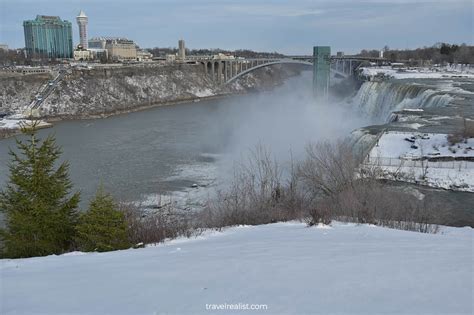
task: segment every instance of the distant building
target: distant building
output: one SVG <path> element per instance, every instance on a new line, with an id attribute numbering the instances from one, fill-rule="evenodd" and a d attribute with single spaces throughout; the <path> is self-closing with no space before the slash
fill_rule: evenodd
<path id="1" fill-rule="evenodd" d="M 176 55 L 174 54 L 167 54 L 166 57 L 166 61 L 169 62 L 175 62 L 176 60 Z"/>
<path id="2" fill-rule="evenodd" d="M 77 23 L 79 28 L 80 44 L 85 49 L 89 48 L 88 47 L 87 32 L 88 18 L 85 14 L 84 11 L 81 10 L 79 14 L 76 18 Z"/>
<path id="3" fill-rule="evenodd" d="M 214 55 L 213 54 L 212 59 L 225 60 L 234 60 L 235 58 L 235 56 L 222 53 L 218 53 L 217 55 Z"/>
<path id="4" fill-rule="evenodd" d="M 185 41 L 181 39 L 178 43 L 179 48 L 178 51 L 178 59 L 184 61 L 186 57 L 185 54 Z"/>
<path id="5" fill-rule="evenodd" d="M 88 40 L 88 48 L 93 49 L 105 49 L 107 38 L 103 37 L 97 37 Z"/>
<path id="6" fill-rule="evenodd" d="M 8 51 L 9 49 L 7 44 L 0 44 L 0 50 Z"/>
<path id="7" fill-rule="evenodd" d="M 380 50 L 379 53 L 379 58 L 384 58 L 384 50 Z"/>
<path id="8" fill-rule="evenodd" d="M 94 48 L 90 48 L 90 46 L 88 50 L 90 53 L 91 59 L 100 60 L 104 60 L 104 61 L 108 60 L 108 53 L 106 49 Z"/>
<path id="9" fill-rule="evenodd" d="M 344 56 L 344 52 L 340 51 L 339 50 L 336 54 L 337 57 L 343 57 Z"/>
<path id="10" fill-rule="evenodd" d="M 80 61 L 84 61 L 92 59 L 92 55 L 91 51 L 88 50 L 83 48 L 81 44 L 79 44 L 73 53 L 74 57 L 74 60 Z"/>
<path id="11" fill-rule="evenodd" d="M 92 38 L 89 42 L 89 48 L 94 49 L 103 49 L 107 50 L 108 57 L 109 59 L 118 61 L 137 60 L 137 48 L 134 42 L 131 40 L 124 38 L 102 37 Z"/>
<path id="12" fill-rule="evenodd" d="M 153 54 L 145 50 L 138 50 L 137 53 L 137 61 L 151 61 L 153 57 Z"/>
<path id="13" fill-rule="evenodd" d="M 28 20 L 23 22 L 24 30 L 26 52 L 29 58 L 36 57 L 61 58 L 73 58 L 72 25 L 70 21 L 62 20 L 57 16 L 51 16 L 37 15 L 36 20 Z"/>

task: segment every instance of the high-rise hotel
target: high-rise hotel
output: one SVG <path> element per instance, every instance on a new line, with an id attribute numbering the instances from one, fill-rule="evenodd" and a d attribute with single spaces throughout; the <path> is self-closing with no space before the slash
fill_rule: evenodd
<path id="1" fill-rule="evenodd" d="M 68 58 L 73 58 L 73 52 L 72 25 L 70 21 L 62 20 L 57 16 L 51 16 L 37 15 L 36 20 L 28 20 L 23 22 L 25 39 L 25 45 L 28 57 Z"/>

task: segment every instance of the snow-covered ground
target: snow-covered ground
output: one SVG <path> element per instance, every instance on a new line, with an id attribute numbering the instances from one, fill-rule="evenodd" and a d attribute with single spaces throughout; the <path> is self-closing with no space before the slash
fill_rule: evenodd
<path id="1" fill-rule="evenodd" d="M 212 96 L 217 94 L 209 88 L 201 89 L 196 88 L 192 88 L 191 90 L 190 88 L 190 93 L 195 95 L 197 97 L 207 97 Z"/>
<path id="2" fill-rule="evenodd" d="M 445 134 L 398 132 L 390 131 L 382 134 L 377 143 L 369 153 L 364 163 L 366 165 L 379 167 L 385 171 L 384 177 L 401 180 L 412 181 L 422 181 L 426 184 L 434 187 L 467 191 L 474 191 L 474 162 L 465 160 L 439 161 L 426 161 L 417 160 L 423 157 L 440 159 L 447 158 L 474 158 L 474 138 L 470 138 L 455 144 L 450 144 Z"/>
<path id="3" fill-rule="evenodd" d="M 383 134 L 380 138 L 377 144 L 370 153 L 370 156 L 376 158 L 376 157 L 397 158 L 408 159 L 424 157 L 474 157 L 474 138 L 470 138 L 453 145 L 449 143 L 447 134 L 420 133 L 402 132 L 397 132 L 391 131 Z"/>
<path id="4" fill-rule="evenodd" d="M 394 69 L 389 66 L 385 66 L 381 67 L 368 67 L 362 68 L 361 75 L 372 77 L 370 76 L 382 75 L 393 78 L 398 79 L 439 79 L 444 78 L 457 77 L 461 76 L 467 78 L 474 78 L 474 70 L 470 68 L 463 69 L 451 68 L 448 69 L 446 68 L 441 69 L 433 68 L 401 69 Z"/>
<path id="5" fill-rule="evenodd" d="M 11 129 L 15 130 L 17 129 L 21 129 L 22 126 L 26 126 L 32 123 L 31 122 L 30 120 L 22 119 L 10 119 L 6 118 L 4 119 L 0 119 L 0 130 L 3 129 Z M 50 124 L 43 121 L 39 121 L 37 128 L 45 128 L 51 126 Z"/>
<path id="6" fill-rule="evenodd" d="M 473 228 L 443 228 L 439 234 L 425 234 L 364 225 L 335 223 L 330 227 L 309 228 L 301 223 L 291 222 L 259 226 L 230 228 L 222 232 L 207 233 L 195 239 L 171 241 L 157 246 L 106 253 L 71 253 L 65 255 L 13 260 L 1 259 L 0 314 L 250 314 L 254 313 L 273 314 L 473 314 Z M 247 305 L 260 305 L 260 311 L 230 310 L 231 305 Z M 227 306 L 228 311 L 210 309 Z"/>

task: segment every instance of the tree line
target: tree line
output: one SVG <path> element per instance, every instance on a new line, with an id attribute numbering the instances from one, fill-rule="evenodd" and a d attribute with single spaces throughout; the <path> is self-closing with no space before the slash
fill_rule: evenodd
<path id="1" fill-rule="evenodd" d="M 384 57 L 393 62 L 402 61 L 427 61 L 433 64 L 444 64 L 451 63 L 470 64 L 474 64 L 474 46 L 471 46 L 464 43 L 460 45 L 445 43 L 438 43 L 433 46 L 413 49 L 406 49 L 402 50 L 396 49 L 391 49 L 387 46 L 383 47 Z M 379 57 L 380 50 L 368 50 L 364 49 L 357 55 L 365 57 Z"/>
<path id="2" fill-rule="evenodd" d="M 249 58 L 281 58 L 285 55 L 275 52 L 259 52 L 251 50 L 246 49 L 230 50 L 216 48 L 214 49 L 186 49 L 186 55 L 194 56 L 211 55 L 224 54 L 228 55 L 232 55 L 236 57 Z M 178 52 L 178 48 L 174 47 L 157 47 L 153 48 L 145 49 L 154 55 L 154 57 L 159 57 L 163 58 L 170 54 L 175 54 Z"/>

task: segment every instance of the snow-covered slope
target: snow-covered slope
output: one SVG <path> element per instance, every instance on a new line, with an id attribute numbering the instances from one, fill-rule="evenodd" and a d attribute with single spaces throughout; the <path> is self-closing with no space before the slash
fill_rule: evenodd
<path id="1" fill-rule="evenodd" d="M 336 223 L 330 228 L 308 228 L 302 223 L 281 223 L 262 226 L 231 228 L 222 233 L 210 233 L 193 240 L 178 240 L 154 247 L 106 253 L 75 253 L 61 256 L 1 261 L 0 314 L 207 314 L 211 313 L 252 314 L 388 314 L 472 314 L 473 274 L 473 230 L 469 228 L 445 228 L 441 234 L 423 234 L 362 225 Z M 244 310 L 210 311 L 205 307 L 228 307 L 240 303 L 240 308 L 247 304 L 267 305 L 268 309 L 253 312 Z"/>

